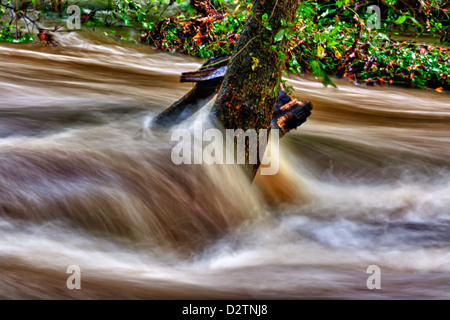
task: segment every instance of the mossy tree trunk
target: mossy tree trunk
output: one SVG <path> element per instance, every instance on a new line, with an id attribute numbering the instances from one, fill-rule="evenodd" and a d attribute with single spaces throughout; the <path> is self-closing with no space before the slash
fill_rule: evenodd
<path id="1" fill-rule="evenodd" d="M 287 53 L 289 38 L 287 34 L 295 22 L 296 13 L 300 0 L 256 0 L 253 5 L 253 14 L 246 23 L 237 43 L 216 101 L 212 109 L 212 114 L 225 129 L 241 129 L 245 131 L 249 129 L 255 129 L 258 134 L 258 145 L 246 146 L 246 159 L 248 159 L 249 148 L 259 148 L 259 129 L 269 129 L 278 94 L 284 63 L 283 56 Z M 245 167 L 251 179 L 253 179 L 260 164 L 260 158 L 255 165 L 247 163 Z"/>

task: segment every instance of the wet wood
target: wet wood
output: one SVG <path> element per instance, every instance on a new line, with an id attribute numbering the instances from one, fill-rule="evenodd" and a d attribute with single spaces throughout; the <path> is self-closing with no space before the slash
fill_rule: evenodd
<path id="1" fill-rule="evenodd" d="M 187 119 L 208 103 L 217 93 L 222 82 L 223 78 L 229 58 L 225 56 L 221 56 L 207 60 L 198 71 L 182 73 L 180 78 L 180 82 L 196 82 L 193 88 L 186 94 L 154 118 L 151 126 L 155 128 L 168 127 L 178 124 Z"/>
<path id="2" fill-rule="evenodd" d="M 224 77 L 227 70 L 227 66 L 223 66 L 223 67 L 216 68 L 196 71 L 183 73 L 182 74 L 180 78 L 180 82 L 201 82 Z"/>
<path id="3" fill-rule="evenodd" d="M 154 128 L 166 128 L 178 124 L 187 119 L 199 110 L 213 98 L 217 92 L 218 87 L 215 79 L 213 84 L 203 83 L 196 83 L 192 89 L 185 95 L 170 106 L 153 119 L 151 125 Z"/>
<path id="4" fill-rule="evenodd" d="M 290 131 L 296 128 L 306 121 L 309 116 L 311 115 L 312 105 L 309 101 L 299 101 L 290 97 L 286 92 L 281 89 L 279 89 L 277 101 L 272 117 L 271 124 L 271 129 L 280 129 L 280 138 Z"/>

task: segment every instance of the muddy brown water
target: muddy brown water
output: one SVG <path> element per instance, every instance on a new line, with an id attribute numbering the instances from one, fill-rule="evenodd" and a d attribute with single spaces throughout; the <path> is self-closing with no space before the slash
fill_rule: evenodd
<path id="1" fill-rule="evenodd" d="M 276 176 L 259 176 L 251 186 L 237 167 L 227 165 L 173 165 L 170 156 L 172 146 L 169 134 L 148 130 L 148 122 L 157 114 L 189 90 L 191 84 L 178 82 L 180 72 L 196 70 L 204 62 L 198 59 L 156 52 L 147 46 L 120 43 L 90 31 L 61 35 L 59 46 L 1 44 L 0 95 L 0 299 L 215 299 L 222 298 L 245 299 L 400 299 L 404 298 L 449 299 L 450 292 L 450 96 L 433 92 L 398 88 L 358 87 L 344 81 L 337 81 L 338 89 L 323 87 L 319 82 L 298 77 L 287 77 L 297 99 L 309 99 L 315 107 L 308 121 L 280 141 L 280 170 Z M 381 271 L 381 289 L 369 290 L 366 285 L 369 265 L 378 265 Z M 81 290 L 69 290 L 66 284 L 70 264 L 81 268 Z M 204 119 L 205 111 L 179 126 L 190 128 L 194 120 Z"/>

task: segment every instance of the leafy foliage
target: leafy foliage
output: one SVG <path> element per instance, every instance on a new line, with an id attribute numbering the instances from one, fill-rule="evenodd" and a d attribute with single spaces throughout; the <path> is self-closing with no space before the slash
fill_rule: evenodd
<path id="1" fill-rule="evenodd" d="M 431 15 L 432 4 L 424 9 L 420 17 L 415 8 L 397 10 L 395 1 L 381 1 L 377 3 L 381 9 L 381 17 L 378 30 L 369 28 L 369 19 L 374 19 L 370 1 L 321 1 L 307 0 L 301 2 L 295 25 L 288 25 L 273 36 L 276 43 L 285 37 L 290 39 L 290 47 L 288 52 L 278 52 L 278 57 L 286 62 L 286 69 L 293 73 L 308 73 L 321 79 L 324 85 L 334 85 L 329 75 L 348 78 L 353 81 L 370 85 L 378 85 L 392 84 L 423 88 L 450 89 L 450 80 L 448 74 L 450 53 L 448 48 L 414 44 L 392 40 L 395 32 L 405 32 L 410 29 L 420 35 L 425 31 L 444 34 L 444 24 L 448 24 L 449 20 L 445 15 Z M 225 13 L 223 19 L 219 20 L 209 17 L 198 19 L 194 12 L 184 9 L 183 13 L 168 17 L 163 17 L 143 23 L 142 15 L 137 14 L 135 20 L 142 23 L 145 28 L 141 40 L 162 50 L 198 56 L 205 59 L 222 54 L 231 54 L 237 39 L 246 21 L 251 14 L 251 2 L 242 3 L 238 6 L 233 8 Z M 268 18 L 263 16 L 262 23 L 265 28 L 271 30 Z M 121 2 L 130 4 L 134 1 L 125 0 Z M 436 3 L 433 8 L 440 8 Z M 134 10 L 141 10 L 133 6 Z"/>
<path id="2" fill-rule="evenodd" d="M 414 1 L 380 0 L 341 0 L 337 1 L 319 0 L 305 0 L 300 3 L 295 23 L 289 25 L 284 21 L 284 27 L 274 35 L 271 44 L 277 57 L 286 63 L 286 72 L 308 74 L 321 79 L 324 85 L 334 85 L 331 76 L 342 77 L 354 82 L 370 85 L 382 85 L 391 84 L 423 88 L 431 88 L 439 91 L 450 90 L 449 66 L 450 62 L 450 52 L 444 43 L 450 40 L 448 5 L 444 1 L 434 0 Z M 86 13 L 82 8 L 82 24 L 93 26 L 102 25 L 111 29 L 105 33 L 124 40 L 130 37 L 121 37 L 121 32 L 124 28 L 138 30 L 140 41 L 165 51 L 196 56 L 206 59 L 223 54 L 231 55 L 245 23 L 251 15 L 252 1 L 216 0 L 207 2 L 214 5 L 222 14 L 220 18 L 200 15 L 186 0 L 161 0 L 147 1 L 117 0 L 109 3 L 105 10 L 107 14 L 99 18 L 94 12 Z M 61 17 L 66 16 L 67 1 L 31 2 L 26 10 L 18 8 L 9 9 L 18 18 L 10 21 L 6 14 L 11 1 L 3 1 L 0 10 L 0 41 L 21 42 L 33 41 L 35 34 L 27 27 L 17 25 L 17 19 L 24 19 L 27 10 L 44 17 L 56 12 Z M 411 39 L 426 34 L 436 34 L 443 44 L 438 46 L 415 43 L 415 39 L 405 42 L 397 39 L 408 33 Z M 276 52 L 276 43 L 286 38 L 290 41 L 288 52 Z M 271 32 L 270 18 L 266 15 L 262 17 L 261 25 Z M 51 38 L 48 33 L 38 32 L 37 39 Z M 380 16 L 374 15 L 374 5 L 380 9 Z M 253 61 L 253 68 L 258 68 L 258 61 Z"/>

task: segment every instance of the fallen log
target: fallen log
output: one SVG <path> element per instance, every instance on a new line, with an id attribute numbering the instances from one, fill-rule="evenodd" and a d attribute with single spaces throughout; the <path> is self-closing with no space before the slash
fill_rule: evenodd
<path id="1" fill-rule="evenodd" d="M 166 127 L 175 125 L 184 121 L 208 103 L 218 91 L 222 82 L 226 69 L 226 65 L 228 62 L 228 57 L 222 56 L 210 59 L 204 63 L 198 71 L 182 73 L 180 78 L 180 82 L 197 82 L 189 92 L 166 109 L 153 119 L 152 124 L 153 127 Z"/>
<path id="2" fill-rule="evenodd" d="M 280 138 L 290 131 L 290 130 L 295 129 L 307 120 L 307 118 L 311 115 L 312 105 L 309 101 L 299 101 L 290 97 L 285 91 L 280 88 L 278 92 L 278 96 L 275 108 L 273 114 L 271 122 L 271 129 L 280 129 Z"/>

